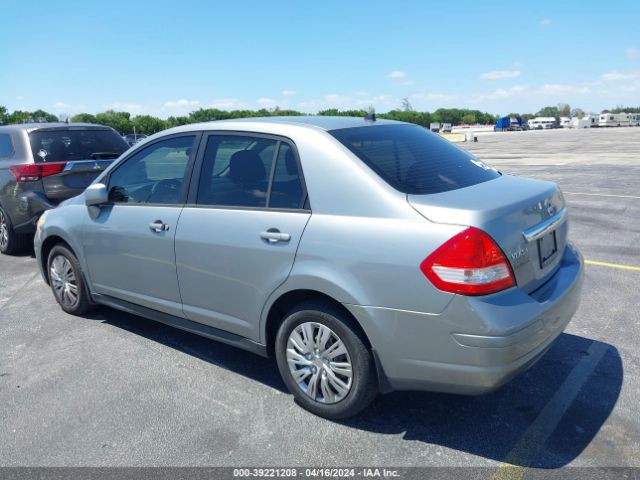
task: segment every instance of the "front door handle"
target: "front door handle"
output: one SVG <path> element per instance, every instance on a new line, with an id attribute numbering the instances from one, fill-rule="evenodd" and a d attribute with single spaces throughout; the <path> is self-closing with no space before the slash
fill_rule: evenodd
<path id="1" fill-rule="evenodd" d="M 158 233 L 165 231 L 169 231 L 170 227 L 169 225 L 160 220 L 157 220 L 149 224 L 149 228 L 153 231 L 154 231 Z"/>
<path id="2" fill-rule="evenodd" d="M 272 228 L 268 230 L 260 233 L 260 237 L 270 243 L 287 242 L 291 240 L 291 235 L 287 233 L 281 233 L 277 228 Z"/>

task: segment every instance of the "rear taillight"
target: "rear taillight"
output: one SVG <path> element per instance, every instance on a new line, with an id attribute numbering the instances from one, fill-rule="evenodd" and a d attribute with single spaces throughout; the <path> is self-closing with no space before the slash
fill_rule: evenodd
<path id="1" fill-rule="evenodd" d="M 420 267 L 425 276 L 439 289 L 444 291 L 466 295 L 483 295 L 497 292 L 515 285 L 514 277 L 509 263 L 501 250 L 490 236 L 480 229 L 470 227 L 448 240 L 423 261 Z"/>
<path id="2" fill-rule="evenodd" d="M 19 165 L 11 166 L 9 169 L 15 177 L 17 182 L 28 182 L 37 181 L 45 177 L 57 174 L 63 171 L 67 163 L 65 162 L 53 162 L 55 163 L 33 164 Z"/>

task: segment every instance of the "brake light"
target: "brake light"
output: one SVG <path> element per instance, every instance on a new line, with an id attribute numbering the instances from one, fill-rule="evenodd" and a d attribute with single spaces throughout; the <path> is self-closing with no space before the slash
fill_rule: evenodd
<path id="1" fill-rule="evenodd" d="M 483 295 L 497 292 L 515 285 L 515 281 L 511 267 L 502 251 L 490 236 L 480 229 L 470 227 L 448 240 L 423 261 L 420 267 L 424 275 L 440 290 L 465 295 Z"/>
<path id="2" fill-rule="evenodd" d="M 45 177 L 57 174 L 63 171 L 68 162 L 53 162 L 55 163 L 33 164 L 19 165 L 11 166 L 9 169 L 16 179 L 17 183 L 37 181 Z"/>

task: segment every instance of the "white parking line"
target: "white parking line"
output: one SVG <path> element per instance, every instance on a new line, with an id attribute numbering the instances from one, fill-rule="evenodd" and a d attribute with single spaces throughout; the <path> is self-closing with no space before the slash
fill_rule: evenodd
<path id="1" fill-rule="evenodd" d="M 505 458 L 492 477 L 493 480 L 519 480 L 523 478 L 526 469 L 535 459 L 549 437 L 553 433 L 563 416 L 572 404 L 579 392 L 610 347 L 600 342 L 594 341 L 587 351 L 587 355 L 580 360 L 570 373 L 563 383 Z"/>
<path id="2" fill-rule="evenodd" d="M 566 192 L 565 190 L 564 194 L 575 195 L 593 196 L 602 197 L 626 198 L 636 199 L 640 199 L 640 196 L 627 195 L 605 194 L 594 193 L 572 192 Z"/>

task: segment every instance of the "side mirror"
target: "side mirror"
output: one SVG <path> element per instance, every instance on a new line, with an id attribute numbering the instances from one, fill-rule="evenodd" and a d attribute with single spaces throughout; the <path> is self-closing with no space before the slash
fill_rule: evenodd
<path id="1" fill-rule="evenodd" d="M 100 183 L 90 185 L 85 191 L 84 194 L 85 203 L 87 207 L 94 206 L 98 206 L 104 204 L 108 202 L 108 195 L 107 188 L 104 184 Z"/>

